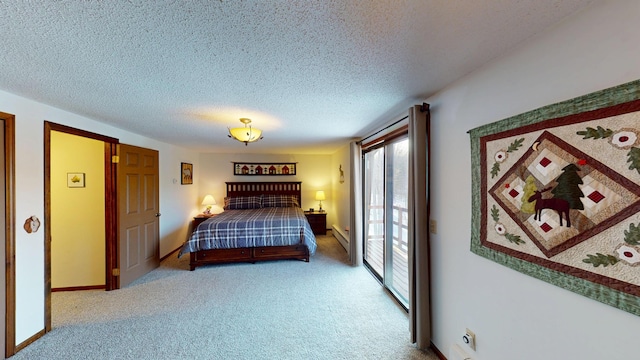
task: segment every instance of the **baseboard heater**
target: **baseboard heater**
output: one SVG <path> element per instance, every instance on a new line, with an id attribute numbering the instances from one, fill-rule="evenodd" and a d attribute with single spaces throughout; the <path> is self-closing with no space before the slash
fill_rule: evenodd
<path id="1" fill-rule="evenodd" d="M 447 360 L 472 360 L 472 358 L 457 344 L 455 344 L 450 347 L 449 351 L 449 355 Z"/>
<path id="2" fill-rule="evenodd" d="M 348 251 L 349 245 L 349 238 L 348 234 L 345 234 L 343 230 L 339 229 L 336 225 L 332 225 L 332 232 L 334 236 L 343 247 L 344 249 Z"/>

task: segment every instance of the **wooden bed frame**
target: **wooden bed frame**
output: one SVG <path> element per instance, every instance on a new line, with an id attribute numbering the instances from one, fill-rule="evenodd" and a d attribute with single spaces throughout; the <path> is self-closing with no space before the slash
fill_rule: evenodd
<path id="1" fill-rule="evenodd" d="M 299 244 L 287 246 L 275 246 L 244 248 L 203 250 L 190 253 L 190 270 L 192 271 L 199 266 L 211 264 L 246 262 L 254 263 L 258 261 L 290 259 L 304 260 L 305 262 L 309 262 L 309 251 L 302 237 Z M 227 197 L 250 196 L 265 194 L 288 195 L 293 195 L 297 197 L 299 205 L 301 202 L 301 182 L 226 182 L 227 193 Z"/>

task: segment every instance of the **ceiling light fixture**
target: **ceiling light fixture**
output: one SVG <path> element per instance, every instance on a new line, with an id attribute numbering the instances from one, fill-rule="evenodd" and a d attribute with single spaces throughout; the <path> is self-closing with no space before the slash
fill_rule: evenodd
<path id="1" fill-rule="evenodd" d="M 262 135 L 262 130 L 252 128 L 250 124 L 251 120 L 247 118 L 240 118 L 240 122 L 244 123 L 244 127 L 238 128 L 229 128 L 229 137 L 245 143 L 245 146 L 247 146 L 249 142 L 254 142 L 263 138 Z"/>

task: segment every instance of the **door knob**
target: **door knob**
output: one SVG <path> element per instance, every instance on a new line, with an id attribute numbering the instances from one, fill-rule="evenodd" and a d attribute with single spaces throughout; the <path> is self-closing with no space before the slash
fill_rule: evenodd
<path id="1" fill-rule="evenodd" d="M 156 212 L 155 217 L 160 217 L 161 215 L 161 213 L 157 213 Z"/>

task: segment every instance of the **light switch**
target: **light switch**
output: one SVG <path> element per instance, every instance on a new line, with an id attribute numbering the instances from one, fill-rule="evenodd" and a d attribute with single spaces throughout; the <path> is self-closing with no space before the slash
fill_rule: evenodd
<path id="1" fill-rule="evenodd" d="M 437 234 L 437 221 L 433 219 L 431 219 L 429 223 L 429 231 L 433 234 Z"/>

